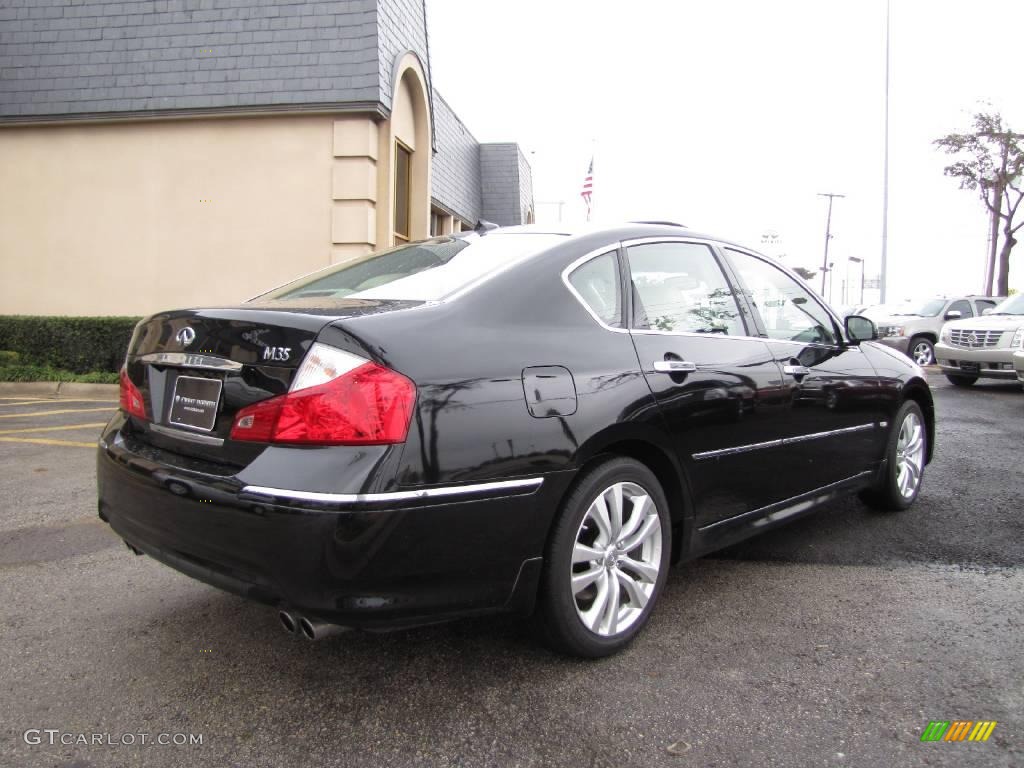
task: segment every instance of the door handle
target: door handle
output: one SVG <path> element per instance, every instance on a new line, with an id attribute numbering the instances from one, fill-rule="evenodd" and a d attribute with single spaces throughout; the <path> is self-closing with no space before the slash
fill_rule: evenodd
<path id="1" fill-rule="evenodd" d="M 695 363 L 681 360 L 656 360 L 653 364 L 654 370 L 658 372 L 669 373 L 683 373 L 694 372 L 698 369 Z"/>
<path id="2" fill-rule="evenodd" d="M 806 367 L 802 365 L 785 365 L 783 368 L 784 373 L 794 376 L 803 376 L 809 374 L 810 370 Z"/>

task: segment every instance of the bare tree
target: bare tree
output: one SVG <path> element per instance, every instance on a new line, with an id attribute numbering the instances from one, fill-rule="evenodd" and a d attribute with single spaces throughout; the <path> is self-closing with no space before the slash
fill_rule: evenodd
<path id="1" fill-rule="evenodd" d="M 996 283 L 995 294 L 1004 296 L 1008 294 L 1010 253 L 1017 242 L 1015 235 L 1024 222 L 1015 225 L 1014 221 L 1024 195 L 1021 176 L 1024 171 L 1024 146 L 1020 143 L 1024 135 L 1012 132 L 1004 123 L 1000 113 L 978 113 L 973 116 L 973 133 L 950 134 L 935 141 L 936 145 L 950 155 L 957 156 L 957 160 L 943 170 L 946 176 L 958 179 L 961 188 L 978 192 L 991 217 L 990 246 L 986 268 L 985 289 L 987 294 L 993 294 L 993 277 Z M 1000 227 L 1002 236 L 1000 246 Z"/>

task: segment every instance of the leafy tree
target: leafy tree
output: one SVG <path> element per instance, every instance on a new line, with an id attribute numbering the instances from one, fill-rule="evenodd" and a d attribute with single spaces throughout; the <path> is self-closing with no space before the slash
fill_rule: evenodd
<path id="1" fill-rule="evenodd" d="M 792 268 L 794 272 L 806 281 L 810 281 L 816 275 L 816 271 L 807 269 L 799 266 L 796 266 Z"/>
<path id="2" fill-rule="evenodd" d="M 993 277 L 996 278 L 996 295 L 1007 296 L 1009 284 L 1009 262 L 1011 251 L 1017 242 L 1015 235 L 1024 223 L 1013 224 L 1024 195 L 1022 173 L 1024 169 L 1024 134 L 1013 133 L 1004 123 L 1000 113 L 979 113 L 973 116 L 973 132 L 961 134 L 950 134 L 935 141 L 935 145 L 957 159 L 943 170 L 945 175 L 959 180 L 960 188 L 978 192 L 991 216 L 991 237 L 985 284 L 986 293 L 993 294 Z"/>

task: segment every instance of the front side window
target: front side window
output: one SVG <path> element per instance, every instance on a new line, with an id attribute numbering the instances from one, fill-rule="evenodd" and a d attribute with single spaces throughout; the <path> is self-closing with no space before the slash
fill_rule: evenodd
<path id="1" fill-rule="evenodd" d="M 339 264 L 312 274 L 258 297 L 253 301 L 282 300 L 314 302 L 324 299 L 386 299 L 431 301 L 440 300 L 496 271 L 564 241 L 564 236 L 548 234 L 502 234 L 490 233 L 484 236 L 474 234 L 440 238 L 398 246 L 392 249 L 371 255 L 359 261 Z"/>
<path id="2" fill-rule="evenodd" d="M 736 335 L 745 335 L 745 330 L 735 297 L 710 248 L 704 244 L 667 242 L 630 246 L 627 251 L 632 281 L 633 301 L 633 328 L 659 331 Z"/>
<path id="3" fill-rule="evenodd" d="M 974 313 L 969 301 L 965 300 L 957 300 L 952 303 L 947 310 L 947 313 L 953 311 L 959 311 L 962 318 L 974 317 Z"/>
<path id="4" fill-rule="evenodd" d="M 840 338 L 832 318 L 805 287 L 775 266 L 757 257 L 731 249 L 726 249 L 740 279 L 748 299 L 761 316 L 767 336 L 773 339 L 833 345 L 839 344 Z"/>
<path id="5" fill-rule="evenodd" d="M 394 233 L 396 242 L 408 242 L 410 238 L 410 219 L 411 169 L 411 151 L 403 144 L 396 142 L 395 165 L 395 192 Z"/>
<path id="6" fill-rule="evenodd" d="M 568 280 L 580 298 L 600 321 L 606 325 L 615 328 L 622 327 L 622 305 L 618 262 L 615 251 L 611 251 L 589 260 L 571 273 Z"/>

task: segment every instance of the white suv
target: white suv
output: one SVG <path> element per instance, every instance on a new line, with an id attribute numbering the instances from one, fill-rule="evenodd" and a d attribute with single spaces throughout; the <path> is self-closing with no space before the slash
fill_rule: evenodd
<path id="1" fill-rule="evenodd" d="M 924 366 L 933 364 L 936 360 L 934 346 L 939 341 L 939 333 L 945 321 L 957 319 L 971 318 L 982 314 L 984 310 L 994 308 L 1004 297 L 963 296 L 959 297 L 940 297 L 890 308 L 889 316 L 875 319 L 880 342 L 898 350 L 912 358 L 918 364 Z"/>
<path id="2" fill-rule="evenodd" d="M 1011 381 L 1017 379 L 1014 363 L 1014 353 L 1024 348 L 1024 293 L 1006 298 L 993 309 L 986 312 L 985 316 L 948 322 L 942 328 L 939 342 L 935 347 L 936 360 L 949 381 L 958 386 L 970 386 L 980 377 L 993 378 Z"/>

